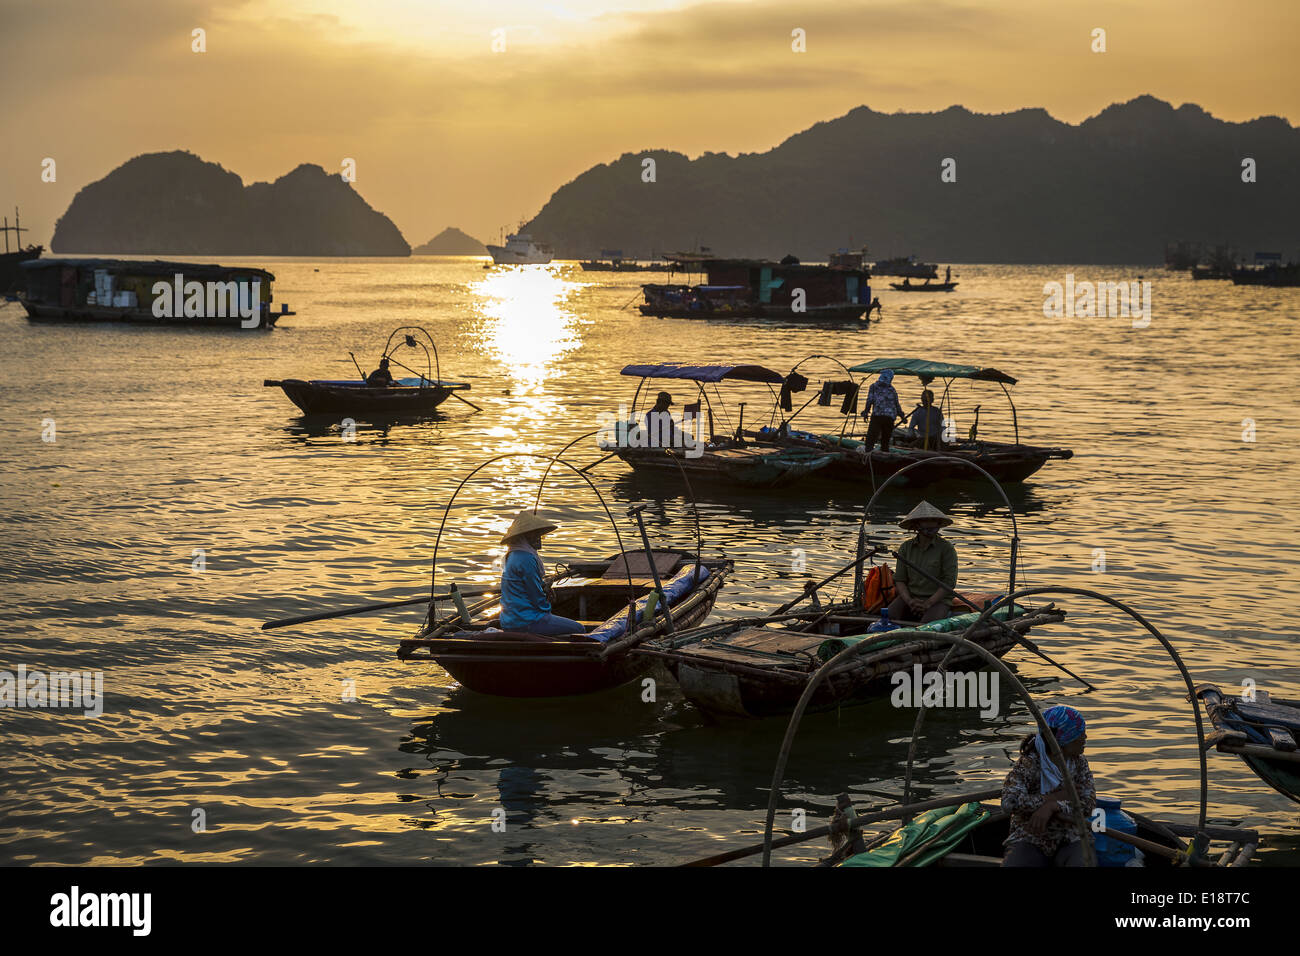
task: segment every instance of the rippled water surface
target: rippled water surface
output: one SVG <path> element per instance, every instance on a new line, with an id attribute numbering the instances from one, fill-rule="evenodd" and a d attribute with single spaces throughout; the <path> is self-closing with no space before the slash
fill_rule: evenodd
<path id="1" fill-rule="evenodd" d="M 1300 696 L 1296 643 L 1299 432 L 1292 381 L 1300 361 L 1300 290 L 1241 289 L 1143 269 L 965 266 L 953 295 L 881 294 L 885 319 L 865 330 L 644 319 L 630 306 L 641 276 L 584 274 L 573 264 L 485 271 L 477 260 L 272 261 L 277 296 L 299 312 L 270 333 L 29 324 L 16 304 L 0 308 L 0 482 L 4 503 L 0 541 L 0 669 L 103 670 L 107 701 L 98 720 L 65 710 L 2 710 L 0 859 L 25 863 L 672 863 L 753 841 L 760 831 L 784 721 L 715 724 L 699 715 L 662 674 L 653 704 L 635 684 L 583 700 L 493 700 L 462 690 L 436 665 L 398 663 L 394 645 L 420 623 L 414 608 L 262 632 L 264 620 L 410 596 L 427 589 L 435 535 L 447 497 L 473 466 L 498 453 L 556 451 L 631 398 L 636 382 L 617 373 L 631 361 L 748 361 L 784 369 L 813 352 L 851 362 L 914 355 L 1010 371 L 1023 439 L 1076 450 L 1011 492 L 1023 541 L 1023 582 L 1095 588 L 1133 604 L 1174 641 L 1196 679 L 1235 686 L 1246 677 L 1282 696 Z M 1065 701 L 1085 711 L 1098 787 L 1139 809 L 1187 821 L 1198 795 L 1192 712 L 1169 658 L 1136 624 L 1097 603 L 1066 596 L 1067 623 L 1034 633 L 1042 648 L 1098 685 L 1090 695 L 1043 662 L 1017 651 L 1008 658 L 1042 702 Z M 734 557 L 737 569 L 715 612 L 759 613 L 797 594 L 796 550 L 818 577 L 847 561 L 868 488 L 819 488 L 776 494 L 699 492 L 706 552 Z M 452 400 L 433 421 L 342 431 L 304 420 L 269 379 L 350 376 L 349 349 L 371 369 L 388 333 L 399 324 L 424 325 L 437 340 L 443 376 L 468 381 L 480 413 Z M 842 789 L 868 804 L 899 794 L 913 713 L 882 703 L 806 719 L 791 758 L 784 805 L 824 819 Z M 932 713 L 920 744 L 917 783 L 923 796 L 999 782 L 1029 717 L 1009 700 L 993 720 L 965 710 Z M 534 497 L 542 464 L 516 457 L 487 468 L 461 492 L 440 547 L 440 580 L 489 581 L 505 521 Z M 1235 758 L 1210 753 L 1210 816 L 1265 831 L 1264 863 L 1300 863 L 1300 807 L 1269 790 Z M 995 588 L 1003 578 L 1011 524 L 983 487 L 961 484 L 926 493 L 954 516 L 963 584 Z M 1153 319 L 1145 330 L 1124 319 L 1045 319 L 1043 282 L 1077 278 L 1153 280 Z M 562 475 L 548 480 L 542 504 L 564 523 L 547 545 L 548 561 L 613 552 L 614 535 L 589 489 Z M 655 540 L 690 546 L 695 531 L 681 487 L 635 481 L 616 460 L 592 471 L 616 516 L 644 501 Z M 955 390 L 961 431 L 981 404 L 981 436 L 1008 435 L 1011 424 L 1000 390 L 966 384 Z M 873 517 L 881 531 L 916 499 L 900 492 Z M 787 850 L 783 862 L 815 860 L 824 844 Z M 763 417 L 761 392 L 745 392 L 747 423 Z M 572 450 L 577 464 L 600 457 L 591 438 Z M 904 406 L 913 406 L 920 386 L 899 378 Z M 494 809 L 506 810 L 506 832 L 492 830 Z M 42 442 L 43 420 L 54 419 L 56 441 Z"/>

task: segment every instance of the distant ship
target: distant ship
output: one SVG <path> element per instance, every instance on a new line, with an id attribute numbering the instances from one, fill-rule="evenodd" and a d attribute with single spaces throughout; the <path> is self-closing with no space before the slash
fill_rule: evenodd
<path id="1" fill-rule="evenodd" d="M 486 248 L 496 264 L 546 264 L 552 261 L 554 254 L 552 249 L 548 244 L 534 240 L 527 232 L 507 235 L 505 246 L 488 244 Z"/>

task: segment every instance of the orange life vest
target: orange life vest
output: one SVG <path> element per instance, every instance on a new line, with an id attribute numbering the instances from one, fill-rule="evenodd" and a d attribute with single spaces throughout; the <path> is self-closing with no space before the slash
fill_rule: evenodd
<path id="1" fill-rule="evenodd" d="M 862 591 L 863 608 L 869 612 L 873 612 L 893 601 L 897 594 L 892 571 L 887 565 L 879 565 L 872 567 L 864 579 Z"/>

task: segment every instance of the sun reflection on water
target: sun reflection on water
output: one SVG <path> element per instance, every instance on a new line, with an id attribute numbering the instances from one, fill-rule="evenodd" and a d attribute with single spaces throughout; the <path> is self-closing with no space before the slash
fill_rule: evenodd
<path id="1" fill-rule="evenodd" d="M 495 267 L 480 281 L 471 285 L 471 292 L 480 299 L 479 309 L 487 320 L 482 329 L 486 346 L 505 363 L 515 381 L 530 393 L 539 393 L 538 387 L 546 378 L 555 360 L 581 345 L 579 316 L 568 308 L 568 303 L 581 287 L 579 283 L 568 280 L 557 265 L 539 266 Z"/>

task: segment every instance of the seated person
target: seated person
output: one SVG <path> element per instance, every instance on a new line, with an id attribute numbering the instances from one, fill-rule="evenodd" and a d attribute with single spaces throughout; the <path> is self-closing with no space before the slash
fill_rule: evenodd
<path id="1" fill-rule="evenodd" d="M 366 381 L 367 386 L 372 387 L 390 387 L 395 383 L 389 369 L 389 359 L 386 357 L 381 357 L 378 368 L 367 376 Z"/>
<path id="2" fill-rule="evenodd" d="M 918 446 L 927 450 L 942 450 L 942 441 L 943 417 L 939 409 L 934 406 L 934 393 L 928 389 L 922 391 L 922 401 L 911 414 L 909 424 L 910 431 Z"/>
<path id="3" fill-rule="evenodd" d="M 1081 836 L 1076 826 L 1061 775 L 1040 733 L 1026 735 L 1020 746 L 1020 757 L 1005 779 L 1001 807 L 1011 817 L 1003 867 L 1084 866 Z M 1043 711 L 1044 721 L 1055 736 L 1065 759 L 1065 766 L 1079 795 L 1085 820 L 1089 820 L 1095 810 L 1096 798 L 1093 776 L 1083 752 L 1086 744 L 1085 721 L 1077 711 L 1067 706 L 1058 705 Z"/>
<path id="4" fill-rule="evenodd" d="M 957 582 L 957 557 L 955 547 L 939 535 L 939 528 L 952 524 L 952 520 L 927 501 L 923 501 L 898 524 L 902 529 L 915 531 L 916 535 L 898 549 L 899 559 L 894 576 L 897 596 L 887 608 L 891 621 L 909 621 L 926 623 L 950 616 L 951 598 Z M 947 587 L 940 587 L 936 580 Z"/>
<path id="5" fill-rule="evenodd" d="M 657 394 L 655 405 L 644 416 L 648 447 L 657 448 L 669 448 L 680 447 L 676 435 L 676 424 L 669 409 L 673 403 L 671 394 L 663 390 Z"/>
<path id="6" fill-rule="evenodd" d="M 585 628 L 579 622 L 552 614 L 544 581 L 544 566 L 538 550 L 544 535 L 557 529 L 556 525 L 531 512 L 522 512 L 514 520 L 502 540 L 508 549 L 502 570 L 500 627 L 504 630 L 522 631 L 547 636 L 585 633 Z"/>

